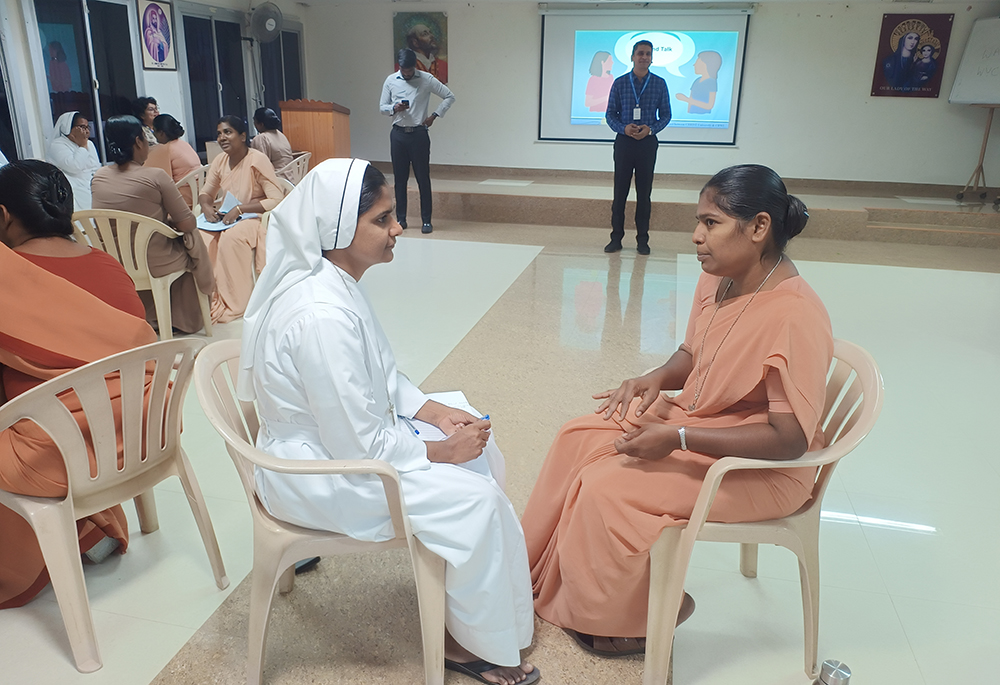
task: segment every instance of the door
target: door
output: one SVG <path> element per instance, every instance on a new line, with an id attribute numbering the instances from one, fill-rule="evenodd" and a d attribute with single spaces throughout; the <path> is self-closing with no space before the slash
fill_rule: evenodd
<path id="1" fill-rule="evenodd" d="M 199 151 L 204 151 L 206 141 L 215 141 L 217 122 L 223 114 L 231 114 L 247 119 L 248 115 L 244 61 L 244 50 L 240 24 L 213 18 L 185 15 L 183 19 L 185 36 L 185 46 L 196 146 Z"/>

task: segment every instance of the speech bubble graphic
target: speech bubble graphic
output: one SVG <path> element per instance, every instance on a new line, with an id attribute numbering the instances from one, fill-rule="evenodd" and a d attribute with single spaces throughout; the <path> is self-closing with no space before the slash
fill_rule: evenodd
<path id="1" fill-rule="evenodd" d="M 652 54 L 652 65 L 664 68 L 670 73 L 678 77 L 684 77 L 678 68 L 693 59 L 695 55 L 695 47 L 694 42 L 687 34 L 678 32 L 632 32 L 622 35 L 615 44 L 614 52 L 616 59 L 625 64 L 631 64 L 632 46 L 640 40 L 647 40 L 653 45 Z"/>

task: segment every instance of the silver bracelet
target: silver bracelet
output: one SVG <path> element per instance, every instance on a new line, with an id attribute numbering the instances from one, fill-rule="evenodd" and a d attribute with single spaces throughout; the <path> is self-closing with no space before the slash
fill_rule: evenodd
<path id="1" fill-rule="evenodd" d="M 684 426 L 678 428 L 678 434 L 680 442 L 680 449 L 683 451 L 687 451 L 686 434 Z"/>

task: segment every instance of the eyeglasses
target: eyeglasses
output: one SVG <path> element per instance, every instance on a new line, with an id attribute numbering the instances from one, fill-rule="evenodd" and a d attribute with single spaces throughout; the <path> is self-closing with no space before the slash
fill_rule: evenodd
<path id="1" fill-rule="evenodd" d="M 79 124 L 72 127 L 75 128 L 79 128 L 83 130 L 90 130 L 90 128 L 89 124 Z"/>

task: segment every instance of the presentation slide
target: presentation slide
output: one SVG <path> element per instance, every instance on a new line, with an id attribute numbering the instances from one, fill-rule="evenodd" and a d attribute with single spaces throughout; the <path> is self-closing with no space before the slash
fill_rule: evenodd
<path id="1" fill-rule="evenodd" d="M 596 29 L 594 13 L 548 15 L 544 16 L 542 80 L 539 138 L 553 140 L 613 140 L 615 134 L 606 124 L 605 117 L 609 94 L 614 80 L 632 70 L 632 46 L 642 39 L 653 44 L 651 72 L 665 79 L 669 91 L 672 116 L 669 126 L 657 135 L 662 142 L 701 144 L 734 144 L 747 20 L 747 15 L 728 13 L 701 16 L 675 15 L 601 17 Z"/>

